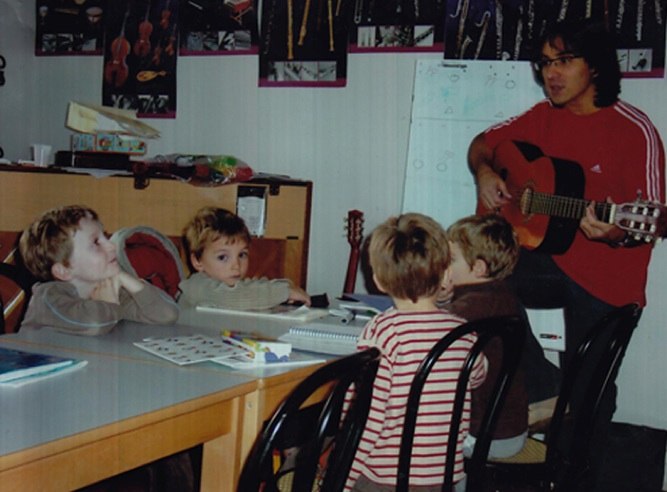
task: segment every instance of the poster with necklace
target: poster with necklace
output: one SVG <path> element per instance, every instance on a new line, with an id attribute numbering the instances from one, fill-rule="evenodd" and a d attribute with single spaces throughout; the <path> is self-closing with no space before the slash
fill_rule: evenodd
<path id="1" fill-rule="evenodd" d="M 536 44 L 549 21 L 574 21 L 588 19 L 601 22 L 616 36 L 618 57 L 624 77 L 663 77 L 665 66 L 665 32 L 667 0 L 483 0 L 445 0 L 445 45 L 444 58 L 449 59 L 515 60 L 529 60 L 537 48 Z"/>
<path id="2" fill-rule="evenodd" d="M 350 17 L 350 0 L 263 0 L 262 5 L 261 43 L 259 55 L 259 87 L 341 87 L 346 85 L 348 40 L 348 32 Z"/>
<path id="3" fill-rule="evenodd" d="M 176 73 L 178 42 L 178 0 L 117 0 L 109 3 L 105 26 L 105 41 L 102 95 L 103 105 L 123 109 L 136 110 L 138 117 L 165 118 L 176 118 Z"/>
<path id="4" fill-rule="evenodd" d="M 443 42 L 444 18 L 444 0 L 354 0 L 352 19 L 353 23 L 350 35 L 350 52 L 442 52 L 444 47 Z"/>
<path id="5" fill-rule="evenodd" d="M 258 53 L 259 39 L 256 0 L 189 0 L 182 5 L 180 15 L 180 56 L 199 55 L 221 55 L 254 54 Z"/>

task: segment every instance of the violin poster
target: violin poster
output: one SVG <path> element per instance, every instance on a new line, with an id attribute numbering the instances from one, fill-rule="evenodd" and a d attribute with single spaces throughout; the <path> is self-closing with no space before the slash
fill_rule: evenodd
<path id="1" fill-rule="evenodd" d="M 105 38 L 103 80 L 103 105 L 123 109 L 136 110 L 139 117 L 163 118 L 176 118 L 176 75 L 178 40 L 178 0 L 114 0 L 108 4 L 105 22 Z"/>
<path id="2" fill-rule="evenodd" d="M 665 65 L 665 28 L 667 0 L 638 1 L 620 0 L 548 0 L 447 0 L 445 16 L 445 59 L 521 60 L 530 60 L 536 48 L 535 44 L 539 40 L 548 21 L 592 19 L 603 23 L 617 37 L 618 57 L 624 77 L 663 77 Z"/>
<path id="3" fill-rule="evenodd" d="M 259 60 L 259 87 L 342 87 L 346 85 L 346 78 L 350 3 L 339 0 L 263 0 L 262 5 L 262 35 Z"/>
<path id="4" fill-rule="evenodd" d="M 103 48 L 103 23 L 106 0 L 39 0 L 35 2 L 36 8 L 36 25 L 35 54 L 39 56 L 60 55 L 101 55 Z"/>
<path id="5" fill-rule="evenodd" d="M 443 1 L 421 0 L 403 0 L 389 1 L 367 0 L 354 0 L 352 18 L 353 22 L 350 39 L 350 52 L 442 52 L 444 48 L 443 41 L 444 21 L 444 5 Z"/>
<path id="6" fill-rule="evenodd" d="M 181 5 L 180 18 L 180 56 L 197 55 L 220 55 L 253 54 L 258 53 L 259 38 L 257 18 L 257 13 L 252 0 L 189 0 Z"/>

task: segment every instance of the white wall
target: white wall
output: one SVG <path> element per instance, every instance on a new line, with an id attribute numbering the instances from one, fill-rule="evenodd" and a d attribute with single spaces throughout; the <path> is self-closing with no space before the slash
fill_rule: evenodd
<path id="1" fill-rule="evenodd" d="M 356 208 L 364 211 L 366 232 L 390 215 L 400 213 L 407 153 L 415 59 L 439 55 L 392 54 L 350 55 L 347 87 L 341 89 L 257 88 L 257 57 L 181 57 L 178 62 L 178 108 L 176 120 L 147 120 L 163 134 L 160 140 L 149 143 L 149 153 L 224 153 L 238 156 L 259 171 L 284 174 L 314 181 L 308 284 L 309 292 L 337 295 L 342 287 L 349 250 L 342 225 L 349 209 Z M 34 1 L 0 0 L 0 52 L 7 60 L 6 85 L 0 88 L 0 143 L 9 159 L 28 158 L 30 142 L 51 143 L 55 149 L 68 149 L 70 132 L 63 125 L 69 100 L 101 103 L 102 57 L 34 57 Z M 667 373 L 667 330 L 663 327 L 667 307 L 662 298 L 667 289 L 667 246 L 658 244 L 651 270 L 649 303 L 625 360 L 619 380 L 620 389 L 618 419 L 667 429 L 667 386 L 661 378 Z M 667 107 L 667 83 L 662 80 L 624 80 L 624 98 L 644 109 L 650 115 L 663 136 L 667 140 L 667 115 L 661 109 Z"/>

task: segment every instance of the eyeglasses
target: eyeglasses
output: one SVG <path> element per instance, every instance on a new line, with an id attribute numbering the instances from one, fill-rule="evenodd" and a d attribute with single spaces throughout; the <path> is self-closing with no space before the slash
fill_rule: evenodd
<path id="1" fill-rule="evenodd" d="M 566 54 L 555 58 L 544 58 L 539 60 L 532 63 L 533 67 L 536 71 L 543 71 L 544 69 L 552 66 L 558 68 L 565 68 L 571 65 L 574 59 L 582 58 L 582 55 L 572 54 Z"/>

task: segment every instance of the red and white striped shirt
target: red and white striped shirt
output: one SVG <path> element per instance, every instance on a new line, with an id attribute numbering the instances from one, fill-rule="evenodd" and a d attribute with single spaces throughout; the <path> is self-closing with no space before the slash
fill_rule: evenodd
<path id="1" fill-rule="evenodd" d="M 396 485 L 399 450 L 410 385 L 421 362 L 435 343 L 465 321 L 447 311 L 401 312 L 393 308 L 376 316 L 364 328 L 357 347 L 361 350 L 374 346 L 381 350 L 382 356 L 374 385 L 370 413 L 346 485 L 349 491 L 361 474 L 375 483 L 392 486 Z M 435 366 L 424 388 L 417 421 L 410 470 L 410 485 L 437 485 L 443 483 L 446 449 L 457 378 L 467 355 L 476 339 L 475 335 L 469 335 L 456 342 L 448 349 Z M 458 442 L 454 476 L 455 483 L 464 477 L 462 446 L 469 429 L 470 417 L 470 389 L 479 386 L 486 376 L 486 360 L 480 356 L 473 369 L 464 408 Z"/>

